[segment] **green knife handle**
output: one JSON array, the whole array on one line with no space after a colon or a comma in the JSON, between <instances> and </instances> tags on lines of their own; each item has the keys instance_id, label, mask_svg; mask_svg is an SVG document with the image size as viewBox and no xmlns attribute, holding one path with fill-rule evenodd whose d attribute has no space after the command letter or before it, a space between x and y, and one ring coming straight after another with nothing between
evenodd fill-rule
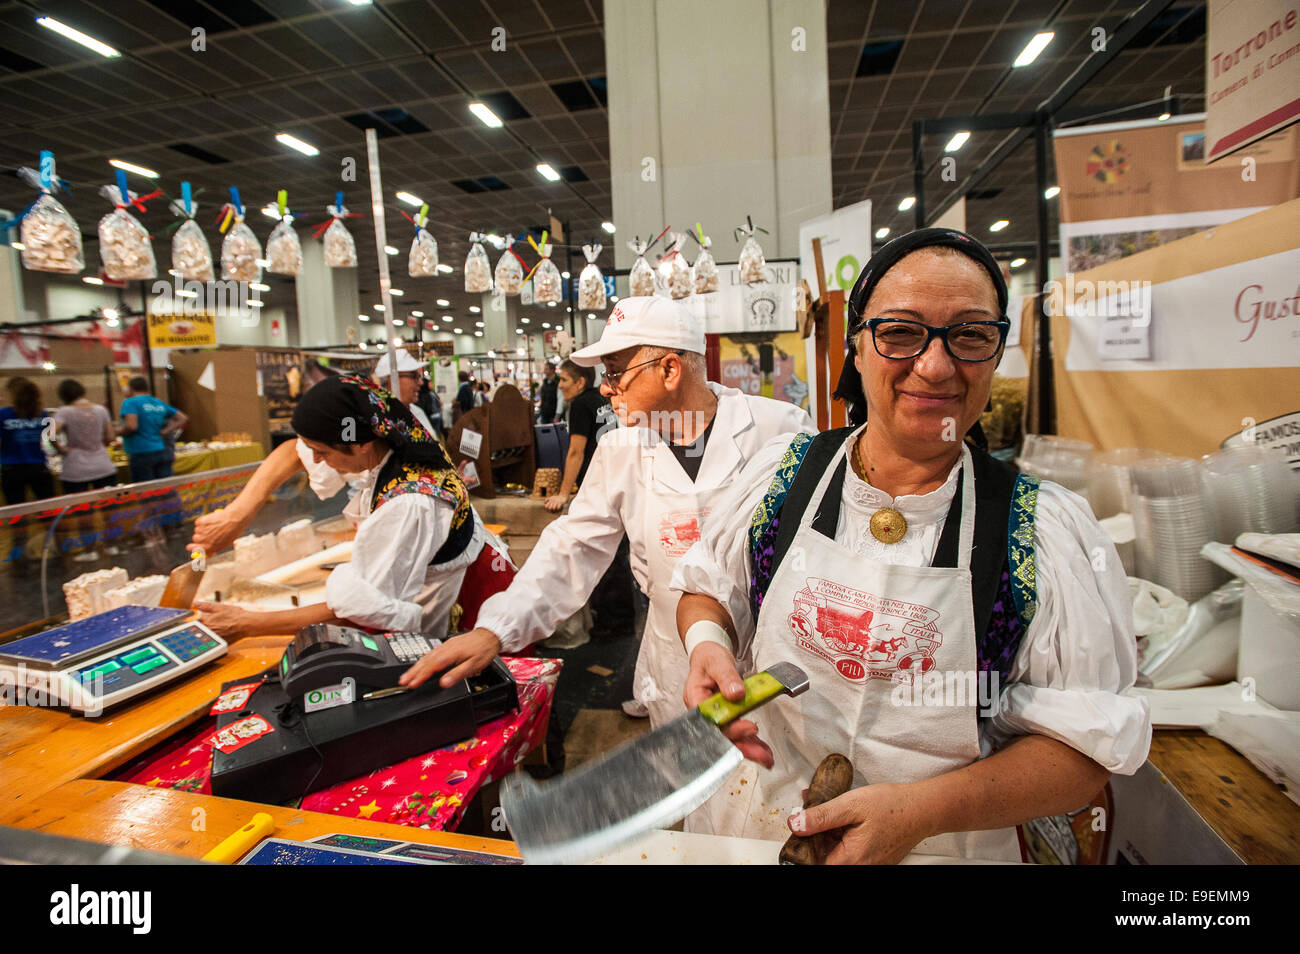
<instances>
[{"instance_id":1,"label":"green knife handle","mask_svg":"<svg viewBox=\"0 0 1300 954\"><path fill-rule=\"evenodd\" d=\"M757 708L776 696L786 691L786 687L769 672L765 671L751 676L745 680L745 695L742 701L736 702L729 701L719 692L697 706L700 712L713 723L720 727Z\"/></svg>"}]
</instances>

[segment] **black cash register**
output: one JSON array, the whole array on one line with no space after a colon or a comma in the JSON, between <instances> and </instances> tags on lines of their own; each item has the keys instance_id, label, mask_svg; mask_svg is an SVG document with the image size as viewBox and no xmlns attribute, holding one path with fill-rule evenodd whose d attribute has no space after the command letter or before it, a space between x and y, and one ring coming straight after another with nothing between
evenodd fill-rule
<instances>
[{"instance_id":1,"label":"black cash register","mask_svg":"<svg viewBox=\"0 0 1300 954\"><path fill-rule=\"evenodd\" d=\"M335 624L314 624L301 630L287 648L280 662L240 709L217 716L217 733L229 727L238 735L243 721L258 716L272 728L229 752L214 749L211 782L214 795L281 804L315 791L472 736L478 727L518 708L517 684L499 657L479 674L443 690L436 675L415 690L398 687L399 676L440 641L415 633L373 633ZM223 689L246 683L248 679L227 683Z\"/></svg>"},{"instance_id":2,"label":"black cash register","mask_svg":"<svg viewBox=\"0 0 1300 954\"><path fill-rule=\"evenodd\" d=\"M376 691L396 687L400 676L426 653L441 644L441 640L431 640L419 633L411 632L368 633L358 629L339 625L319 623L303 627L286 649L280 665L280 679L286 694L291 697L304 697L309 691L342 684L345 679L353 679L359 691Z\"/></svg>"}]
</instances>

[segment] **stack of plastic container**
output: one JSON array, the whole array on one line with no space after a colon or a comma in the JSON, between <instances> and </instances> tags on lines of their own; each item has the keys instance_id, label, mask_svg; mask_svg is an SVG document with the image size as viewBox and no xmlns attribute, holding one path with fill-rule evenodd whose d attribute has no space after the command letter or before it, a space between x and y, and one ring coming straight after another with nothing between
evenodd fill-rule
<instances>
[{"instance_id":1,"label":"stack of plastic container","mask_svg":"<svg viewBox=\"0 0 1300 954\"><path fill-rule=\"evenodd\" d=\"M1087 442L1051 435L1026 434L1020 456L1017 461L1021 471L1049 480L1087 497L1089 492L1088 481L1088 466L1093 454L1093 446Z\"/></svg>"},{"instance_id":2,"label":"stack of plastic container","mask_svg":"<svg viewBox=\"0 0 1300 954\"><path fill-rule=\"evenodd\" d=\"M1286 456L1280 450L1259 445L1243 445L1223 449L1202 458L1202 474L1205 491L1215 519L1215 540L1232 545L1241 532L1284 533L1296 530L1297 514L1297 478L1290 469Z\"/></svg>"},{"instance_id":3,"label":"stack of plastic container","mask_svg":"<svg viewBox=\"0 0 1300 954\"><path fill-rule=\"evenodd\" d=\"M1122 448L1094 454L1088 464L1088 496L1095 516L1100 520L1122 513L1131 513L1130 499L1131 491L1131 466L1139 461L1163 458L1169 456L1160 451L1140 448Z\"/></svg>"},{"instance_id":4,"label":"stack of plastic container","mask_svg":"<svg viewBox=\"0 0 1300 954\"><path fill-rule=\"evenodd\" d=\"M1227 579L1225 573L1200 555L1201 547L1215 537L1215 517L1203 487L1202 469L1196 460L1172 457L1137 461L1131 467L1131 507L1135 526L1137 576L1165 587L1190 602L1200 599Z\"/></svg>"}]
</instances>

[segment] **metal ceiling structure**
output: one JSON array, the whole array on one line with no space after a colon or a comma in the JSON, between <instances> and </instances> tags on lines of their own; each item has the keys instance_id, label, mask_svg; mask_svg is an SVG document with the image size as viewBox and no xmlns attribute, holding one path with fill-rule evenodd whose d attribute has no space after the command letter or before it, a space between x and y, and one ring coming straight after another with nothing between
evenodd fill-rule
<instances>
[{"instance_id":1,"label":"metal ceiling structure","mask_svg":"<svg viewBox=\"0 0 1300 954\"><path fill-rule=\"evenodd\" d=\"M255 211L285 187L291 207L319 223L338 188L343 160L357 159L358 182L343 184L352 209L367 212L363 128L379 128L390 237L402 309L465 318L478 297L465 294L460 272L472 228L499 233L548 225L548 212L571 224L570 242L611 240L599 226L612 216L601 0L388 0L357 6L347 0L8 0L0 7L0 169L35 165L39 149L54 150L59 172L75 189L65 203L87 233L87 261L95 262L94 224L108 208L96 189L113 180L108 158L124 159L160 172L159 185L174 194L184 178L203 190L201 223L216 245L214 216L230 185L239 186L254 230L264 240L272 222ZM1142 4L1136 0L830 0L827 5L834 207L873 198L876 224L898 231L912 227L912 214L896 207L913 189L911 130L914 120L1033 111L1089 56L1094 27L1112 30ZM1198 109L1204 69L1204 4L1180 2L1168 9L1075 98L1058 120L1097 114L1111 119L1158 113L1151 105L1171 85L1176 99ZM1034 143L1015 148L968 196L967 227L981 238L1024 244L1035 238ZM404 278L409 234L396 194L400 189L426 200L441 259L457 271L430 280ZM368 219L354 219L363 306L378 300L377 270ZM119 49L121 57L104 59L36 25L38 14L53 16ZM956 156L959 182L997 147L1005 133L978 129ZM1032 66L1014 70L1010 64L1031 36L1049 24L1057 37ZM0 178L0 208L22 209L32 190L8 174ZM926 192L940 200L954 189L935 160L926 173ZM487 102L505 122L490 130L467 110L474 100ZM320 155L304 157L274 140L283 131L318 147ZM159 201L141 219L158 236L172 219ZM292 295L291 280L270 278L269 302ZM536 172L538 162L549 162L564 178L549 183ZM943 140L931 135L926 155L942 156ZM995 236L986 227L1000 217L1012 224ZM492 49L495 29L505 29L505 50ZM194 28L204 30L204 50L194 50ZM152 189L151 181L132 176L132 188Z\"/></svg>"}]
</instances>

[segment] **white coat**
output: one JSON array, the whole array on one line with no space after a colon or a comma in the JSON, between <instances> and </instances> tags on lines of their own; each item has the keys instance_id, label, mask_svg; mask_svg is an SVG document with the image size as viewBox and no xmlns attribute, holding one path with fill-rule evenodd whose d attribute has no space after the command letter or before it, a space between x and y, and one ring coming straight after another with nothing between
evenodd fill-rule
<instances>
[{"instance_id":1,"label":"white coat","mask_svg":"<svg viewBox=\"0 0 1300 954\"><path fill-rule=\"evenodd\" d=\"M691 481L659 433L643 427L618 428L601 435L582 486L566 515L548 524L526 563L509 588L485 601L477 622L497 635L506 654L550 636L556 626L583 606L612 559L624 532L628 535L632 574L652 602L638 662L637 695L650 707L652 721L658 725L672 711L685 711L681 700L687 663L674 624L676 596L667 591L673 564L698 536L700 502L731 484L750 457L775 436L815 431L807 412L791 404L754 396L710 382L708 386L718 398L717 412L695 482ZM646 675L655 699L646 699Z\"/></svg>"}]
</instances>

